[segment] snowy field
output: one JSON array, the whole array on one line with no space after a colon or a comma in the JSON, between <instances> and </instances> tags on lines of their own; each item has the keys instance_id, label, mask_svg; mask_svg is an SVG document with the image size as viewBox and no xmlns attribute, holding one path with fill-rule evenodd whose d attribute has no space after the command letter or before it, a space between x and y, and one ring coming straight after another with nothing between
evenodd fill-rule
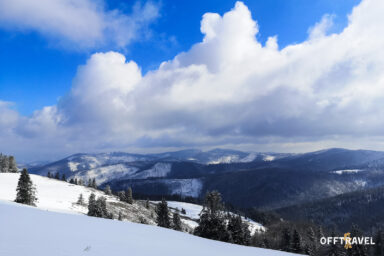
<instances>
[{"instance_id":1,"label":"snowy field","mask_svg":"<svg viewBox=\"0 0 384 256\"><path fill-rule=\"evenodd\" d=\"M0 255L9 256L124 256L129 255L136 256L170 256L174 255L193 256L268 256L293 255L293 254L271 250L242 246L205 239L179 232L154 226L96 218L78 215L49 212L32 207L20 205L10 202L0 201Z\"/></svg>"},{"instance_id":2,"label":"snowy field","mask_svg":"<svg viewBox=\"0 0 384 256\"><path fill-rule=\"evenodd\" d=\"M98 197L101 196L105 196L108 202L117 202L116 198L111 196L107 196L101 191L86 187L72 184L65 182L36 175L30 175L32 181L36 188L36 193L38 200L36 204L38 208L53 211L71 213L87 213L87 209L86 207L75 204L77 201L80 194L83 194L84 200L86 201L92 192ZM0 173L0 200L14 201L16 197L16 190L19 174L13 173Z\"/></svg>"}]
</instances>

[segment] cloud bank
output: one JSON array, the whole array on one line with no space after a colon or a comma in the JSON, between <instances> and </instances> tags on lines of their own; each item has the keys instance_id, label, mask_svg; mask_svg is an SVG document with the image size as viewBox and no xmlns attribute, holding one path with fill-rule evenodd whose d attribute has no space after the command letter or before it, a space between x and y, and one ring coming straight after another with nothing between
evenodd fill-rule
<instances>
[{"instance_id":1,"label":"cloud bank","mask_svg":"<svg viewBox=\"0 0 384 256\"><path fill-rule=\"evenodd\" d=\"M173 59L162 63L159 68L143 75L135 61L127 61L123 55L117 52L95 53L83 66L79 67L70 92L61 99L57 105L38 110L30 117L24 117L13 111L9 103L0 102L0 127L3 132L0 136L0 143L11 152L30 158L86 151L126 150L133 151L149 151L174 148L227 146L256 151L302 151L332 146L347 147L367 147L384 150L384 58L382 29L384 25L384 2L380 0L364 0L350 13L348 26L339 34L328 34L332 24L332 16L327 15L310 29L307 41L279 49L277 36L270 37L264 46L257 40L258 26L247 7L241 2L237 2L233 9L221 16L215 13L205 13L201 21L201 31L205 38L186 52L180 53Z\"/></svg>"},{"instance_id":2,"label":"cloud bank","mask_svg":"<svg viewBox=\"0 0 384 256\"><path fill-rule=\"evenodd\" d=\"M104 1L82 0L41 0L37 1L25 0L0 0L0 23L3 28L16 29L28 31L36 31L55 40L60 42L61 45L72 48L85 49L112 45L116 47L123 48L131 42L143 36L143 32L148 25L158 16L158 7L152 3L148 2L141 6L138 1L134 6L132 13L128 15L123 13L118 10L107 10Z\"/></svg>"}]
</instances>

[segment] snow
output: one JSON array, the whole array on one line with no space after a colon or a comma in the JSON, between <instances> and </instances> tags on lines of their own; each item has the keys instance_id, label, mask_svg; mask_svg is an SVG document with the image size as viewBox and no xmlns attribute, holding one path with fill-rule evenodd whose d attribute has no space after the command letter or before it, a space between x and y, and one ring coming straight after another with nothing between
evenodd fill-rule
<instances>
[{"instance_id":1,"label":"snow","mask_svg":"<svg viewBox=\"0 0 384 256\"><path fill-rule=\"evenodd\" d=\"M168 180L160 181L165 183L170 189L171 190L171 194L178 195L194 197L196 198L200 195L202 188L202 183L200 179L171 179L173 180Z\"/></svg>"},{"instance_id":2,"label":"snow","mask_svg":"<svg viewBox=\"0 0 384 256\"><path fill-rule=\"evenodd\" d=\"M74 175L69 177L70 178L80 178L84 180L86 183L91 177L91 179L95 178L97 183L100 184L113 179L117 179L121 178L135 174L138 170L138 168L134 167L127 166L123 164L115 164L117 165L112 165L101 167L96 168L89 170L82 171Z\"/></svg>"},{"instance_id":3,"label":"snow","mask_svg":"<svg viewBox=\"0 0 384 256\"><path fill-rule=\"evenodd\" d=\"M170 173L172 165L170 163L166 163L158 162L160 163L156 163L151 169L145 170L134 175L129 177L129 178L134 179L139 179L154 178L165 177Z\"/></svg>"},{"instance_id":4,"label":"snow","mask_svg":"<svg viewBox=\"0 0 384 256\"><path fill-rule=\"evenodd\" d=\"M172 255L195 256L210 256L214 255L227 256L239 255L244 256L272 256L294 255L289 253L259 248L242 246L205 239L184 233L158 227L140 224L75 215L71 215L44 211L31 207L0 201L0 225L5 232L0 232L0 255L15 256L50 256L54 255L61 256L101 256L112 255L116 256L129 255L151 256L155 255L164 256Z\"/></svg>"},{"instance_id":5,"label":"snow","mask_svg":"<svg viewBox=\"0 0 384 256\"><path fill-rule=\"evenodd\" d=\"M347 169L343 170L340 170L332 171L332 173L340 175L345 174L353 174L364 171L365 170L353 169Z\"/></svg>"},{"instance_id":6,"label":"snow","mask_svg":"<svg viewBox=\"0 0 384 256\"><path fill-rule=\"evenodd\" d=\"M208 164L215 164L228 163L239 162L239 156L237 155L229 155L227 156L222 156L208 162Z\"/></svg>"},{"instance_id":7,"label":"snow","mask_svg":"<svg viewBox=\"0 0 384 256\"><path fill-rule=\"evenodd\" d=\"M101 191L82 186L75 185L65 182L36 175L29 174L36 189L36 193L38 200L36 204L37 207L46 210L70 213L84 214L88 212L86 207L75 204L77 201L80 194L83 194L84 201L86 201L92 192L98 197L101 196L105 196L108 202L117 202L116 198L111 196L107 196ZM19 177L19 173L0 173L0 200L10 201L14 201L16 197L16 188Z\"/></svg>"},{"instance_id":8,"label":"snow","mask_svg":"<svg viewBox=\"0 0 384 256\"><path fill-rule=\"evenodd\" d=\"M251 162L255 160L257 156L257 154L255 153L251 153L245 157L244 158L240 160L240 162L245 163Z\"/></svg>"},{"instance_id":9,"label":"snow","mask_svg":"<svg viewBox=\"0 0 384 256\"><path fill-rule=\"evenodd\" d=\"M263 158L264 161L271 161L275 160L275 156L269 155L265 155Z\"/></svg>"}]
</instances>

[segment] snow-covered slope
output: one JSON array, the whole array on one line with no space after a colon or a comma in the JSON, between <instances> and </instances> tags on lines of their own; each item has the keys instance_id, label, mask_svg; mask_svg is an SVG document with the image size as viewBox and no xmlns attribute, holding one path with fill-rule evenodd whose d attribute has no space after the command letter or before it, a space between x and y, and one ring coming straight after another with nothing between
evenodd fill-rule
<instances>
[{"instance_id":1,"label":"snow-covered slope","mask_svg":"<svg viewBox=\"0 0 384 256\"><path fill-rule=\"evenodd\" d=\"M111 255L115 256L128 255L153 256L153 255L164 256L180 255L187 256L202 256L209 255L232 256L236 255L247 256L280 256L293 254L270 250L242 246L205 239L172 230L146 225L74 215L63 214L44 211L31 207L0 201L0 225L2 230L0 234L0 255L15 256L60 256L102 256Z\"/></svg>"},{"instance_id":2,"label":"snow-covered slope","mask_svg":"<svg viewBox=\"0 0 384 256\"><path fill-rule=\"evenodd\" d=\"M44 210L76 214L86 214L88 211L86 204L90 194L93 193L98 197L103 196L106 198L109 210L117 218L119 212L122 212L124 221L125 220L136 222L146 222L144 223L155 225L154 209L146 209L143 202L137 201L133 204L129 204L119 201L117 197L107 195L102 191L83 186L75 185L65 182L36 175L30 175L32 181L36 188L36 193L38 200L36 203L37 208ZM17 173L0 173L0 200L9 201L14 201L16 197L16 188L19 176ZM76 204L77 201L80 194L82 194L84 198L85 204L83 205Z\"/></svg>"},{"instance_id":3,"label":"snow-covered slope","mask_svg":"<svg viewBox=\"0 0 384 256\"><path fill-rule=\"evenodd\" d=\"M69 183L36 175L30 175L33 182L36 188L36 193L38 200L36 204L38 208L54 211L73 213L87 213L87 208L75 204L80 194L83 194L84 199L87 200L90 194L94 192L97 197L102 196L106 196L108 202L117 202L116 198L111 196L107 196L101 191L86 187L74 185ZM18 174L12 173L0 173L0 200L13 201L16 197L16 188L19 176Z\"/></svg>"}]
</instances>

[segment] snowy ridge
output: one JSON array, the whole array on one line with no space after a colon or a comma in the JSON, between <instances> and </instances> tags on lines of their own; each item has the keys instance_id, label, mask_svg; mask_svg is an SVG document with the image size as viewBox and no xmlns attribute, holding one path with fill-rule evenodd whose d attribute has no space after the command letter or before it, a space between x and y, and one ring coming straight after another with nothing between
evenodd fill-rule
<instances>
[{"instance_id":1,"label":"snowy ridge","mask_svg":"<svg viewBox=\"0 0 384 256\"><path fill-rule=\"evenodd\" d=\"M337 175L348 174L355 174L363 171L365 170L355 169L345 169L343 170L339 170L333 171L330 173L339 174Z\"/></svg>"}]
</instances>

